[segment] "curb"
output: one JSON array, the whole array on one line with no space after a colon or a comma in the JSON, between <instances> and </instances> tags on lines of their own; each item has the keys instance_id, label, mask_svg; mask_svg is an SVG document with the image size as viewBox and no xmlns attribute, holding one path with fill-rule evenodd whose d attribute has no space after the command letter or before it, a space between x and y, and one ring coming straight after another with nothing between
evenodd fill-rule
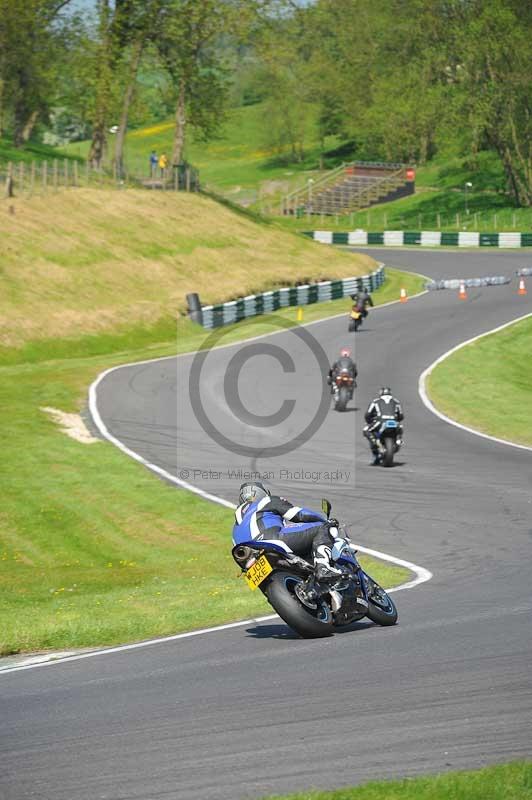
<instances>
[{"instance_id":1,"label":"curb","mask_svg":"<svg viewBox=\"0 0 532 800\"><path fill-rule=\"evenodd\" d=\"M496 233L427 231L393 231L369 232L362 230L357 230L350 232L306 231L302 234L318 242L325 244L397 246L412 245L431 247L447 246L458 247L488 247L513 248L532 247L532 233L502 232Z\"/></svg>"}]
</instances>

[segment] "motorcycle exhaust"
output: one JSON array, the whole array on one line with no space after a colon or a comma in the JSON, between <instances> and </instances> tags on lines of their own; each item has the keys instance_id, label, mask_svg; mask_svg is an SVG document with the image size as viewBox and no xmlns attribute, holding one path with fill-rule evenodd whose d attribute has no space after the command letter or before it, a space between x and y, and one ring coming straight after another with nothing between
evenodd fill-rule
<instances>
[{"instance_id":1,"label":"motorcycle exhaust","mask_svg":"<svg viewBox=\"0 0 532 800\"><path fill-rule=\"evenodd\" d=\"M235 548L233 552L233 556L236 562L241 566L246 565L252 555L253 552L250 547L241 545Z\"/></svg>"}]
</instances>

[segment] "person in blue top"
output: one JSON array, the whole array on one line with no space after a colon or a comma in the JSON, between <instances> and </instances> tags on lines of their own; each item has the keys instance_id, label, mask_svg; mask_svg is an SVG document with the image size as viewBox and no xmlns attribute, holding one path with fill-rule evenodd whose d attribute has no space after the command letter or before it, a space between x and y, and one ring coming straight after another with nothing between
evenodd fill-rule
<instances>
[{"instance_id":1,"label":"person in blue top","mask_svg":"<svg viewBox=\"0 0 532 800\"><path fill-rule=\"evenodd\" d=\"M150 177L155 177L157 169L158 161L159 160L156 151L152 149L149 160L150 168Z\"/></svg>"},{"instance_id":2,"label":"person in blue top","mask_svg":"<svg viewBox=\"0 0 532 800\"><path fill-rule=\"evenodd\" d=\"M296 506L281 496L272 496L269 490L260 482L249 482L241 484L239 492L239 504L235 512L235 523L233 529L233 544L241 544L253 540L271 541L288 546L296 555L305 556L312 554L315 566L315 574L318 581L337 580L343 571L331 563L331 546L338 533L336 520L327 518L321 513L302 507Z\"/></svg>"}]
</instances>

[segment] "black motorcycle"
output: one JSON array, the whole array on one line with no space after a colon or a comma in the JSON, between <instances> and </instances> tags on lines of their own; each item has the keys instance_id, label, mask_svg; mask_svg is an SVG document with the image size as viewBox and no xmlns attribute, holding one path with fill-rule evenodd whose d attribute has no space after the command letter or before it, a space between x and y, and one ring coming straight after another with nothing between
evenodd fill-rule
<instances>
[{"instance_id":1,"label":"black motorcycle","mask_svg":"<svg viewBox=\"0 0 532 800\"><path fill-rule=\"evenodd\" d=\"M296 632L304 638L324 637L365 617L382 626L394 625L397 621L398 614L395 604L385 590L362 569L356 557L356 550L347 536L338 536L332 548L332 559L343 571L334 584L320 582L315 578L312 560L297 556L286 545L273 542L251 540L237 545L232 550L233 558L241 569L251 590L260 589L279 616ZM324 513L330 518L331 505L328 500L323 500L322 505Z\"/></svg>"}]
</instances>

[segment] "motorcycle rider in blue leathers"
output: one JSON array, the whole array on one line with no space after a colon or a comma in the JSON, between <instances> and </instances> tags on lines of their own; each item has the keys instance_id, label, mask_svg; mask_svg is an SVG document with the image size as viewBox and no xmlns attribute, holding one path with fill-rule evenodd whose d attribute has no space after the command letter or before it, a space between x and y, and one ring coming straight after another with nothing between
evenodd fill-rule
<instances>
[{"instance_id":1,"label":"motorcycle rider in blue leathers","mask_svg":"<svg viewBox=\"0 0 532 800\"><path fill-rule=\"evenodd\" d=\"M251 540L274 542L279 545L289 547L296 555L303 556L312 553L315 567L315 575L318 581L336 581L343 571L331 563L331 547L338 533L336 520L329 520L321 513L294 505L282 497L274 496L259 482L250 482L241 484L239 495L239 504L235 512L235 523L233 529L233 544L243 544Z\"/></svg>"}]
</instances>

